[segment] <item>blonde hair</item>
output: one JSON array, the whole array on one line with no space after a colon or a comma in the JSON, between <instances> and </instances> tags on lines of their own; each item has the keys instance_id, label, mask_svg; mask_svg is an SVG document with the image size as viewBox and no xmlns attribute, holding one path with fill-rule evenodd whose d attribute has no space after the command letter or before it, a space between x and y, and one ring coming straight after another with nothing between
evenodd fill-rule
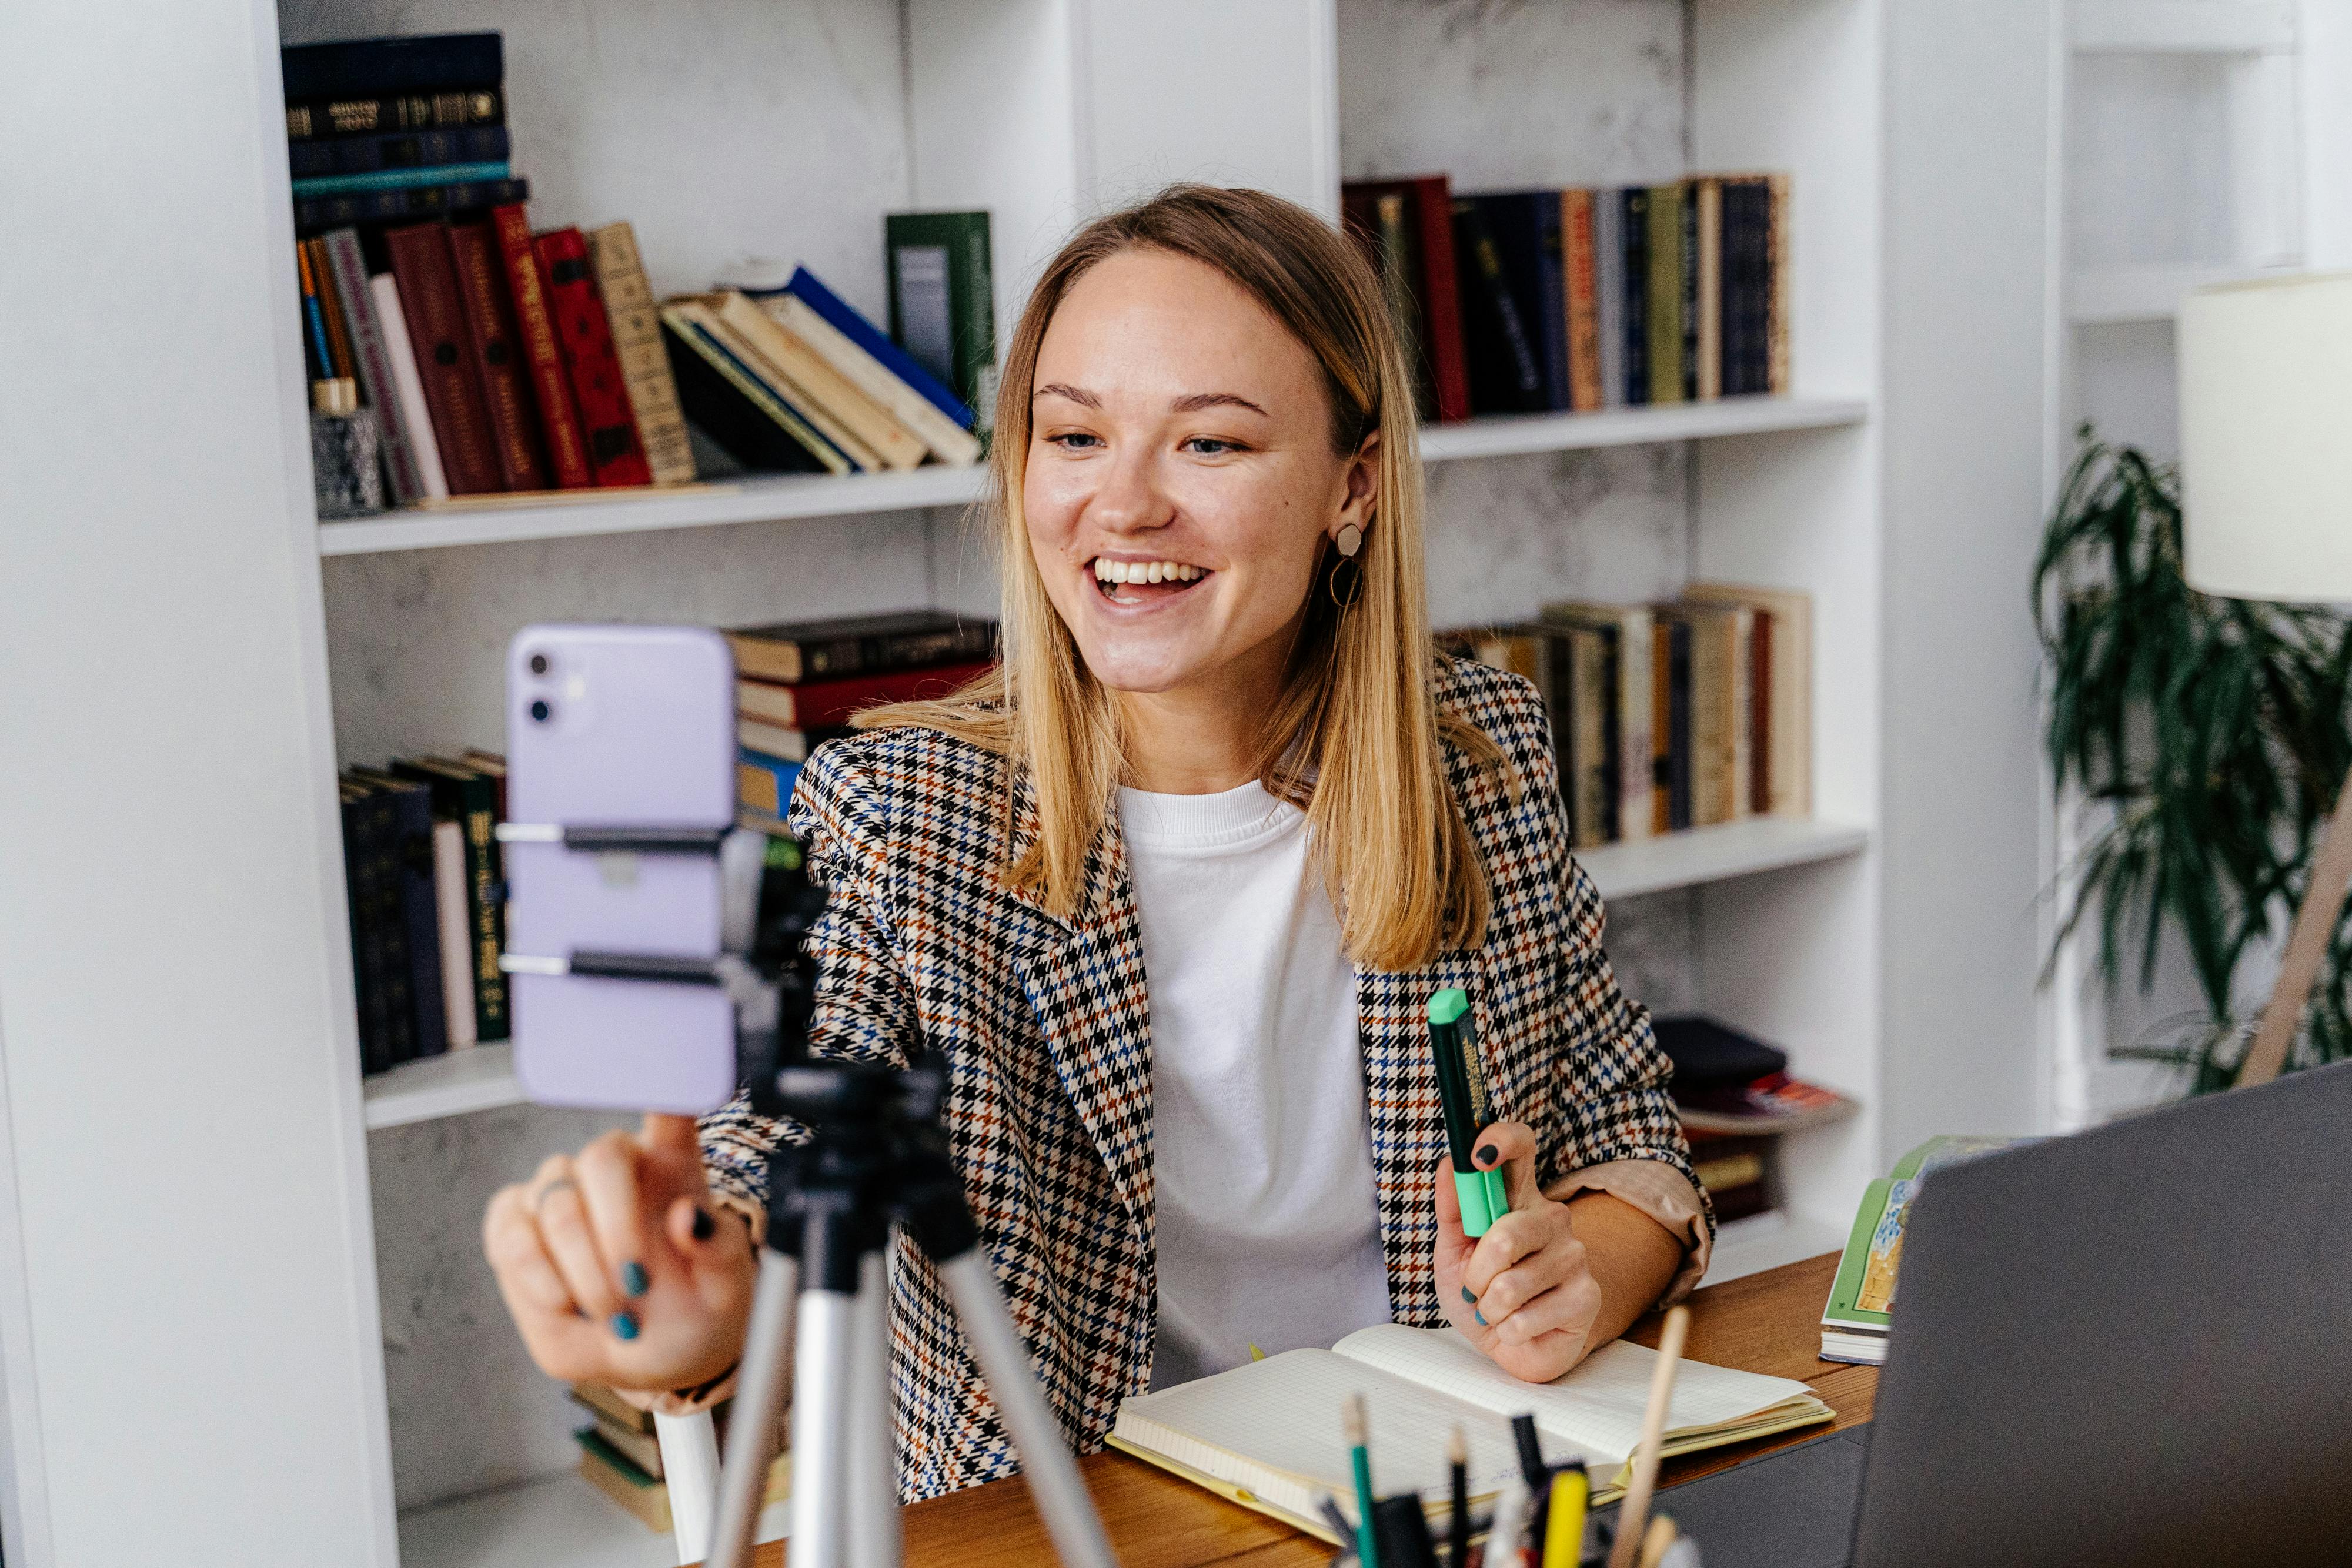
<instances>
[{"instance_id":1,"label":"blonde hair","mask_svg":"<svg viewBox=\"0 0 2352 1568\"><path fill-rule=\"evenodd\" d=\"M1306 810L1311 844L1353 960L1374 969L1404 970L1482 942L1490 902L1482 862L1448 784L1444 741L1486 766L1503 767L1498 747L1473 725L1438 711L1424 589L1423 502L1411 372L1373 273L1352 242L1306 209L1267 193L1183 183L1085 225L1045 267L1012 337L998 392L988 506L1000 539L1004 660L997 671L944 700L891 705L857 716L860 727L918 726L939 729L1008 758L1006 880L1065 919L1076 912L1089 853L1103 830L1124 768L1118 704L1093 676L1050 601L1029 545L1022 504L1035 368L1047 326L1075 282L1107 257L1144 247L1199 260L1233 280L1288 329L1320 367L1331 406L1333 451L1350 459L1378 433L1375 502L1360 556L1360 592L1343 614L1325 590L1332 552L1327 538L1286 674L1258 737L1258 774L1265 788ZM1012 794L1024 769L1034 791L1039 830L1028 844L1011 843Z\"/></svg>"}]
</instances>

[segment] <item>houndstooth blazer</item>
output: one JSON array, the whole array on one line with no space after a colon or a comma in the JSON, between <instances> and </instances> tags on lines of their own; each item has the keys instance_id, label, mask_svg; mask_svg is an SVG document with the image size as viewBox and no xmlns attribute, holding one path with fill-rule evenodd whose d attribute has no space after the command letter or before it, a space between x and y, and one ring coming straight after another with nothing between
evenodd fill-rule
<instances>
[{"instance_id":1,"label":"houndstooth blazer","mask_svg":"<svg viewBox=\"0 0 2352 1568\"><path fill-rule=\"evenodd\" d=\"M1063 921L1003 883L1005 761L933 730L870 731L819 747L802 776L788 816L831 900L810 941L822 970L814 1048L824 1053L901 1063L926 1045L944 1053L951 1080L942 1117L983 1239L1053 1410L1081 1452L1102 1446L1122 1399L1149 1386L1155 1322L1151 1040L1141 943L1122 838L1114 820L1095 847L1076 917ZM1435 1223L1430 1171L1446 1146L1424 1022L1430 996L1455 985L1471 996L1496 1118L1528 1122L1538 1135L1542 1185L1609 1163L1688 1193L1692 1250L1702 1255L1712 1237L1645 1011L1622 997L1601 947L1603 912L1591 881L1570 858L1545 709L1527 681L1483 665L1440 658L1438 700L1497 741L1520 785L1449 753L1450 779L1489 877L1493 906L1484 945L1410 972L1358 972L1359 1017L1381 1224L1395 1319L1442 1326L1431 1261ZM1013 1472L1018 1464L936 1273L903 1240L892 1263L893 1371L903 1495L918 1499ZM767 1151L797 1129L754 1116L740 1100L702 1122L706 1165L717 1195L747 1210L763 1202ZM1015 835L1034 833L1035 813L1023 784L1013 797Z\"/></svg>"}]
</instances>

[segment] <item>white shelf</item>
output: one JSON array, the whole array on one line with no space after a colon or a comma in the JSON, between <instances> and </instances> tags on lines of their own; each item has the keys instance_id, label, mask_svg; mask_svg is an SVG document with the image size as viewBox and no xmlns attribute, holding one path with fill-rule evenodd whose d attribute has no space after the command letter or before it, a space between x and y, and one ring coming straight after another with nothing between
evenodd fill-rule
<instances>
[{"instance_id":1,"label":"white shelf","mask_svg":"<svg viewBox=\"0 0 2352 1568\"><path fill-rule=\"evenodd\" d=\"M898 473L845 476L802 475L756 476L608 497L580 491L578 498L540 503L488 500L320 525L319 548L323 557L972 505L985 494L985 469L929 466ZM1424 429L1421 443L1425 462L1822 428L1857 423L1868 417L1869 404L1862 399L1745 397L1708 402L1571 413L1492 416Z\"/></svg>"},{"instance_id":2,"label":"white shelf","mask_svg":"<svg viewBox=\"0 0 2352 1568\"><path fill-rule=\"evenodd\" d=\"M1425 462L1826 428L1858 423L1868 418L1869 402L1857 398L1778 397L1750 396L1701 402L1601 410L1592 413L1492 415L1460 423L1426 426L1420 437Z\"/></svg>"},{"instance_id":3,"label":"white shelf","mask_svg":"<svg viewBox=\"0 0 2352 1568\"><path fill-rule=\"evenodd\" d=\"M1776 1210L1722 1224L1718 1227L1716 1246L1703 1283L1714 1285L1843 1249L1846 1239L1845 1230L1826 1221Z\"/></svg>"},{"instance_id":4,"label":"white shelf","mask_svg":"<svg viewBox=\"0 0 2352 1568\"><path fill-rule=\"evenodd\" d=\"M1767 817L1679 831L1640 841L1578 852L1576 856L1604 899L1618 899L1853 855L1867 848L1871 835L1865 828L1816 820Z\"/></svg>"},{"instance_id":5,"label":"white shelf","mask_svg":"<svg viewBox=\"0 0 2352 1568\"><path fill-rule=\"evenodd\" d=\"M2174 319L2182 300L2197 287L2262 276L2261 269L2221 264L2132 266L2083 269L2070 276L2066 287L2066 319L2071 325L2097 325Z\"/></svg>"},{"instance_id":6,"label":"white shelf","mask_svg":"<svg viewBox=\"0 0 2352 1568\"><path fill-rule=\"evenodd\" d=\"M398 1523L402 1568L674 1568L677 1561L672 1535L653 1532L573 1473L566 1472L507 1489L403 1514ZM769 1504L755 1531L759 1541L781 1539L788 1532L789 1503Z\"/></svg>"},{"instance_id":7,"label":"white shelf","mask_svg":"<svg viewBox=\"0 0 2352 1568\"><path fill-rule=\"evenodd\" d=\"M524 1097L513 1072L511 1046L502 1043L468 1048L413 1062L363 1081L364 1122L373 1130L521 1103Z\"/></svg>"},{"instance_id":8,"label":"white shelf","mask_svg":"<svg viewBox=\"0 0 2352 1568\"><path fill-rule=\"evenodd\" d=\"M2241 54L2289 51L2297 47L2295 8L2290 0L2074 0L2070 19L2070 46L2077 53Z\"/></svg>"}]
</instances>

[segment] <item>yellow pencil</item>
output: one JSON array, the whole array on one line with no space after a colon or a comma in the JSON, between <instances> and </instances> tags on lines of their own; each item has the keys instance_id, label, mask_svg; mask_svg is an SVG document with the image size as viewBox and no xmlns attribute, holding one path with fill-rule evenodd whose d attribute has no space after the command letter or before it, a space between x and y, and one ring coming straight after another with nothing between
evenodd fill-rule
<instances>
[{"instance_id":1,"label":"yellow pencil","mask_svg":"<svg viewBox=\"0 0 2352 1568\"><path fill-rule=\"evenodd\" d=\"M1547 1529L1540 1568L1578 1568L1581 1562L1590 1480L1582 1467L1568 1467L1554 1473L1550 1489Z\"/></svg>"}]
</instances>

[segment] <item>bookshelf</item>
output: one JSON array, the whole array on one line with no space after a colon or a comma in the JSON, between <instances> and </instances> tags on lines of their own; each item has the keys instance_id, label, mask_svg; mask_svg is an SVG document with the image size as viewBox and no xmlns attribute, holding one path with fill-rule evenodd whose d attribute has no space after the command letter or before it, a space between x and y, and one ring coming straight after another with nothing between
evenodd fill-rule
<instances>
[{"instance_id":1,"label":"bookshelf","mask_svg":"<svg viewBox=\"0 0 2352 1568\"><path fill-rule=\"evenodd\" d=\"M492 745L499 649L525 619L733 617L751 598L778 618L948 600L944 514L968 503L970 475L767 481L625 501L407 515L321 529L311 505L277 49L281 43L383 31L506 30L517 147L541 224L633 221L657 291L698 287L747 256L806 260L869 315L880 310L879 216L896 207L987 205L997 215L999 320L1076 215L1177 176L1263 184L1336 216L1342 177L1442 167L1465 187L1654 181L1690 169L1785 169L1795 192L1795 399L1429 433L1450 511L1434 559L1509 536L1481 591L1512 615L1643 557L1633 598L1694 576L1801 588L1815 601L1815 854L1727 857L1714 872L1631 870L1618 887L1687 888L1695 1005L1790 1049L1794 1071L1861 1101L1862 1114L1790 1142L1780 1176L1790 1219L1840 1229L1895 1125L1961 1113L1927 1073L1956 1030L2006 1039L1913 977L1938 962L1966 980L2032 899L1948 859L2032 839L2032 817L1955 819L1931 788L1962 769L1898 758L1887 734L1909 716L1973 747L1995 722L1944 696L1973 667L2025 690L2019 577L2008 570L1955 614L1941 559L2036 504L1990 484L2017 468L2005 381L1987 369L2019 279L2042 280L2038 227L2003 228L2042 210L2040 121L1981 112L1987 80L2047 82L2032 31L1874 0L1628 0L1604 6L1406 5L1392 0L708 0L690 15L616 0L285 0L274 9L154 8L133 51L58 0L34 0L23 41L44 68L12 126L28 146L74 101L132 105L84 125L75 161L25 171L25 212L76 244L26 248L12 363L160 365L180 394L141 402L138 444L126 446L121 378L56 375L17 405L19 440L47 454L17 504L40 538L0 579L0 651L30 703L0 706L12 756L92 758L131 734L223 811L200 832L124 831L154 821L152 768L20 768L0 800L16 918L0 943L12 1149L29 1285L0 1248L0 1331L10 1384L75 1391L11 1413L36 1539L110 1540L127 1560L268 1539L287 1560L396 1563L398 1498L378 1232L405 1221L367 1134L504 1092L491 1052L432 1082L361 1083L333 782L337 762L457 743ZM549 1562L485 1513L439 1511L448 1562ZM86 1132L96 1103L172 1178L171 1224ZM1597 31L1477 59L1440 32L1551 26ZM1635 528L1584 490L1658 473ZM121 934L147 930L172 910L173 936L125 967ZM1926 298L1959 322L1947 341L1897 308ZM266 1323L270 1378L232 1354ZM154 287L156 234L171 234L173 287ZM403 1329L409 1367L443 1350ZM449 1238L451 1272L475 1265L467 1237ZM2038 463L2042 410L2018 413Z\"/></svg>"}]
</instances>

